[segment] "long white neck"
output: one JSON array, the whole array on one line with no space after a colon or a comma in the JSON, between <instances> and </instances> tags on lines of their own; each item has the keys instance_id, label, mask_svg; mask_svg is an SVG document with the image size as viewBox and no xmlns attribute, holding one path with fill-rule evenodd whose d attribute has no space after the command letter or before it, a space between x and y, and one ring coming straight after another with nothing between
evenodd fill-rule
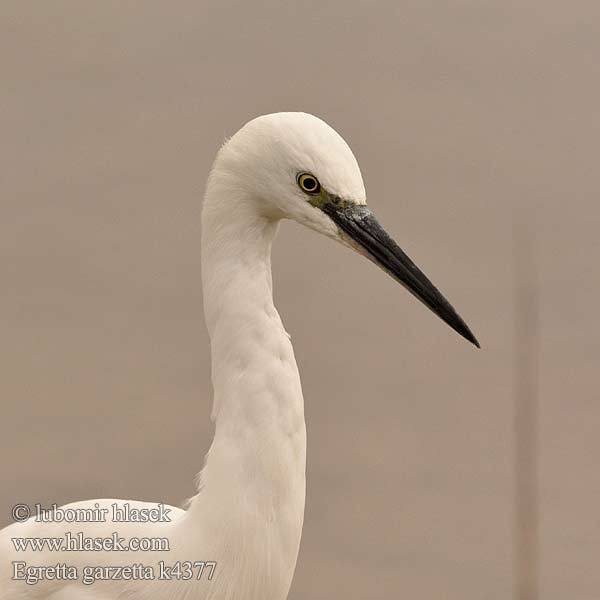
<instances>
[{"instance_id":1,"label":"long white neck","mask_svg":"<svg viewBox=\"0 0 600 600\"><path fill-rule=\"evenodd\" d=\"M201 490L189 509L190 517L201 522L202 533L219 559L226 562L218 568L228 586L218 598L238 598L237 589L243 592L243 600L284 600L287 596L297 558L303 522L305 495L306 438L302 390L291 343L273 303L271 268L271 246L278 227L277 220L262 216L255 201L215 175L210 181L203 212L202 239L202 270L205 316L211 342L215 435L201 478Z\"/></svg>"}]
</instances>

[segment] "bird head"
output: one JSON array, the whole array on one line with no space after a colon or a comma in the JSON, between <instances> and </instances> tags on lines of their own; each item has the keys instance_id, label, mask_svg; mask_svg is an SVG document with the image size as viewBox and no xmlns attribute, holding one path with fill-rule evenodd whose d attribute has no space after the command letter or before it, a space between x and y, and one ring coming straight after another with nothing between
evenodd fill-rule
<instances>
[{"instance_id":1,"label":"bird head","mask_svg":"<svg viewBox=\"0 0 600 600\"><path fill-rule=\"evenodd\" d=\"M379 223L367 204L364 184L358 163L350 147L338 133L321 119L307 113L291 112L266 115L253 119L235 134L220 151L214 167L236 177L235 188L243 190L245 198L252 198L255 203L254 209L267 218L275 220L285 218L294 220L351 248L369 259L389 274L458 333L478 347L479 343L467 325L441 293L405 253Z\"/></svg>"}]
</instances>

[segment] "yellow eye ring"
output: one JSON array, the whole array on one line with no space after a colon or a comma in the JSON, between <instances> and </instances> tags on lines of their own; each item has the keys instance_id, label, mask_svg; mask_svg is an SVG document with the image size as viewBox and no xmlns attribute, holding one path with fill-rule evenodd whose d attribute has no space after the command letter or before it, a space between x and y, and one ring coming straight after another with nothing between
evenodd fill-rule
<instances>
[{"instance_id":1,"label":"yellow eye ring","mask_svg":"<svg viewBox=\"0 0 600 600\"><path fill-rule=\"evenodd\" d=\"M321 187L319 182L316 177L309 173L304 172L297 175L297 182L300 188L306 193L311 195L315 195L319 194Z\"/></svg>"}]
</instances>

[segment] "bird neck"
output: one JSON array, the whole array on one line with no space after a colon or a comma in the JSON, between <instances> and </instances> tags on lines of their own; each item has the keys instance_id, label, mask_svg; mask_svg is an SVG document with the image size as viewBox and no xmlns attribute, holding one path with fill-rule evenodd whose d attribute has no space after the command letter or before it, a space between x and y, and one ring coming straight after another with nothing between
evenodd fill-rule
<instances>
[{"instance_id":1,"label":"bird neck","mask_svg":"<svg viewBox=\"0 0 600 600\"><path fill-rule=\"evenodd\" d=\"M290 339L274 306L272 297L271 248L278 226L278 221L260 214L257 202L241 193L213 180L208 189L203 210L202 239L202 269L205 316L211 343L212 379L214 398L212 418L215 422L215 435L201 478L200 491L189 511L195 510L228 548L228 559L239 560L244 564L253 556L261 564L250 566L260 580L261 573L280 591L273 598L285 597L295 568L303 522L305 493L306 438L302 390ZM231 548L237 548L241 556L231 558Z\"/></svg>"}]
</instances>

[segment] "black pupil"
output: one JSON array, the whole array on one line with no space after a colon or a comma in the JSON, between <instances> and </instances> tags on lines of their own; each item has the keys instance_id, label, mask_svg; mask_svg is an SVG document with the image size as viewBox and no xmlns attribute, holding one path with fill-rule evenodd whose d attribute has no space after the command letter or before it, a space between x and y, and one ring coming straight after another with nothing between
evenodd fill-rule
<instances>
[{"instance_id":1,"label":"black pupil","mask_svg":"<svg viewBox=\"0 0 600 600\"><path fill-rule=\"evenodd\" d=\"M312 191L316 189L317 185L316 180L312 178L308 177L304 179L304 186L306 190Z\"/></svg>"}]
</instances>

